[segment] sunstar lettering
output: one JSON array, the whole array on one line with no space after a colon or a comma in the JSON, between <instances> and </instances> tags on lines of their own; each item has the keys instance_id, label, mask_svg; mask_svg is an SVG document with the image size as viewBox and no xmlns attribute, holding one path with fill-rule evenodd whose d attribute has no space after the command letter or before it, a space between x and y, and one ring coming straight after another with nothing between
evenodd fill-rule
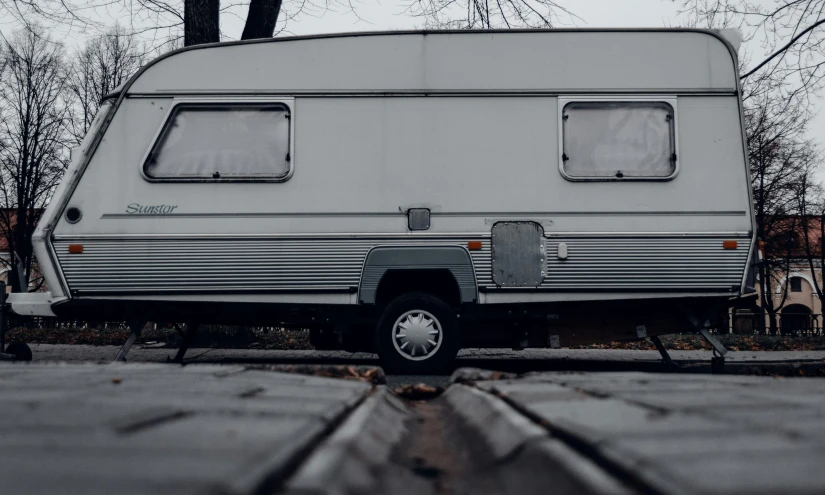
<instances>
[{"instance_id":1,"label":"sunstar lettering","mask_svg":"<svg viewBox=\"0 0 825 495\"><path fill-rule=\"evenodd\" d=\"M137 203L133 203L126 206L126 212L130 214L170 214L179 206L175 205L142 205Z\"/></svg>"}]
</instances>

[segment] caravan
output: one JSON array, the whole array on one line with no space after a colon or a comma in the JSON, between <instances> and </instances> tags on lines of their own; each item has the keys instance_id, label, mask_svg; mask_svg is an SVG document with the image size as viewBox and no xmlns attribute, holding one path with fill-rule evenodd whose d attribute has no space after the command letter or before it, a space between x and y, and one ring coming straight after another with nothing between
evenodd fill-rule
<instances>
[{"instance_id":1,"label":"caravan","mask_svg":"<svg viewBox=\"0 0 825 495\"><path fill-rule=\"evenodd\" d=\"M749 291L755 239L735 47L719 32L686 29L574 30L393 32L283 38L188 47L157 58L107 99L36 230L35 251L50 291L44 295L14 295L9 302L15 313L85 319L154 320L238 324L286 324L310 329L316 346L376 351L391 371L422 372L447 369L461 346L550 347L695 330Z\"/></svg>"}]
</instances>

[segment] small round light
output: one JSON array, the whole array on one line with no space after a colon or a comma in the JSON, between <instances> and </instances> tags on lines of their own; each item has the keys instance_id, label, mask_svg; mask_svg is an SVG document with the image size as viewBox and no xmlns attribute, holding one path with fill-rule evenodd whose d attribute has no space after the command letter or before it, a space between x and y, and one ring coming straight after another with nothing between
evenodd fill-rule
<instances>
[{"instance_id":1,"label":"small round light","mask_svg":"<svg viewBox=\"0 0 825 495\"><path fill-rule=\"evenodd\" d=\"M73 224L79 222L82 216L81 211L75 207L71 207L66 210L65 216L67 221Z\"/></svg>"}]
</instances>

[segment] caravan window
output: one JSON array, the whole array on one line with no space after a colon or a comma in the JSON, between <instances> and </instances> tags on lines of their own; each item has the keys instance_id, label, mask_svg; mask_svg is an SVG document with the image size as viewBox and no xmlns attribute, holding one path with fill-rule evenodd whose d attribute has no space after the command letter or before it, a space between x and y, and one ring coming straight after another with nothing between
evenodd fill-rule
<instances>
[{"instance_id":1,"label":"caravan window","mask_svg":"<svg viewBox=\"0 0 825 495\"><path fill-rule=\"evenodd\" d=\"M290 161L290 108L282 104L255 105L245 104L232 105L220 104L208 104L192 105L186 104L176 106L148 157L144 167L145 175L151 179L176 180L282 180L288 177L291 170Z\"/></svg>"},{"instance_id":2,"label":"caravan window","mask_svg":"<svg viewBox=\"0 0 825 495\"><path fill-rule=\"evenodd\" d=\"M569 179L671 178L676 172L675 122L673 107L667 102L653 101L579 101L565 104L562 113L562 171Z\"/></svg>"}]
</instances>

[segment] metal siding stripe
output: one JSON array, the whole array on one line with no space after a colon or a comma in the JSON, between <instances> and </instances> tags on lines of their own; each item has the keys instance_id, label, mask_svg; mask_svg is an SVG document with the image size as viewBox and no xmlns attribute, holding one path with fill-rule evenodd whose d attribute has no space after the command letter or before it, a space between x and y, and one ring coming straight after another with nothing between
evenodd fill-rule
<instances>
[{"instance_id":1,"label":"metal siding stripe","mask_svg":"<svg viewBox=\"0 0 825 495\"><path fill-rule=\"evenodd\" d=\"M54 243L61 267L71 289L83 292L127 292L231 290L333 289L347 290L358 287L364 260L370 249L383 245L466 245L468 240L481 240L489 260L489 241L475 234L443 236L429 234L420 238L389 236L385 238L377 236L330 238L323 237L254 239L240 238L236 240L199 238L151 239L60 239ZM377 286L381 276L368 269L363 276L363 283ZM69 255L67 246L72 243L83 243L83 254ZM476 284L470 269L467 274L460 275L461 281L471 285Z\"/></svg>"},{"instance_id":2,"label":"metal siding stripe","mask_svg":"<svg viewBox=\"0 0 825 495\"><path fill-rule=\"evenodd\" d=\"M576 237L563 238L555 237L548 238L545 268L546 276L540 287L544 289L597 289L601 290L620 289L730 288L739 285L745 267L750 246L750 239L737 239L740 245L735 250L723 250L722 241L727 237L709 238L692 238L688 236L673 237L624 238ZM558 243L567 243L568 259L558 260Z\"/></svg>"},{"instance_id":3,"label":"metal siding stripe","mask_svg":"<svg viewBox=\"0 0 825 495\"><path fill-rule=\"evenodd\" d=\"M353 289L361 282L375 288L380 281L380 270L361 272L363 262L370 248L383 245L466 245L467 240L480 240L483 248L470 252L479 286L493 290L490 238L471 234L463 238L455 235L441 237L431 234L423 239L376 236L328 238L323 237L258 239L254 238L220 239L198 238L151 239L146 238L59 240L54 242L59 261L71 289L95 292L205 291ZM550 290L716 289L738 286L747 260L751 240L738 237L739 247L734 250L722 250L721 240L735 238L722 235L717 237L680 235L644 238L599 236L553 237L547 236L546 276L540 288ZM452 269L459 284L473 284L472 269ZM84 244L84 254L68 255L68 244L77 242ZM557 247L559 242L568 243L568 260L557 259Z\"/></svg>"}]
</instances>

